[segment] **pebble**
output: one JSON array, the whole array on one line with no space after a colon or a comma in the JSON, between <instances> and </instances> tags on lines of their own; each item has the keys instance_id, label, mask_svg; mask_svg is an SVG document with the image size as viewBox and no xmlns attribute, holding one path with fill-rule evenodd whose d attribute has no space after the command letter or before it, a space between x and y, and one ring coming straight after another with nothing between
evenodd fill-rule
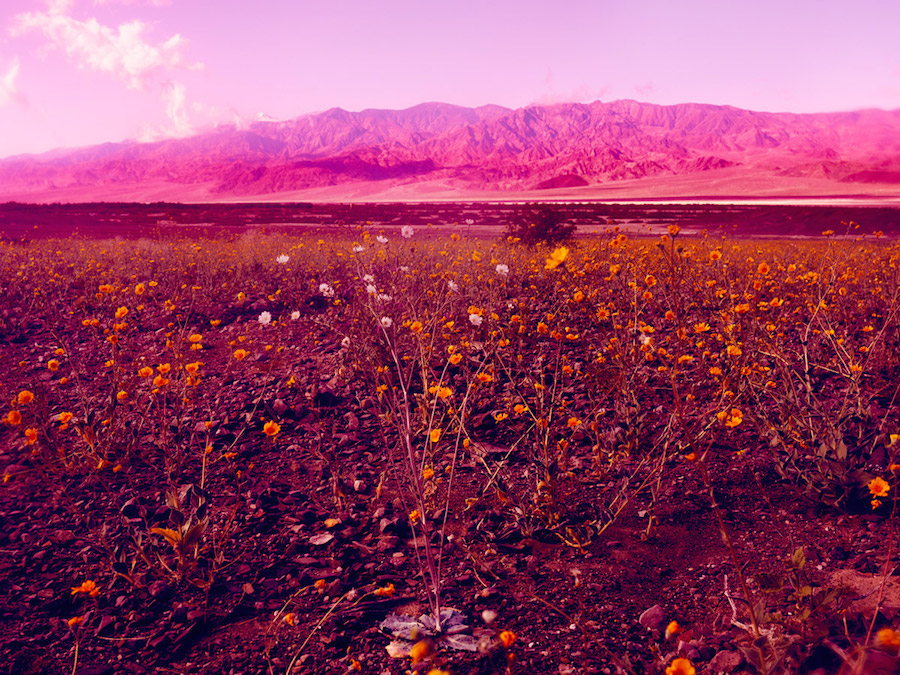
<instances>
[{"instance_id":1,"label":"pebble","mask_svg":"<svg viewBox=\"0 0 900 675\"><path fill-rule=\"evenodd\" d=\"M650 630L661 630L665 619L665 612L660 605L654 605L643 612L639 618L639 623L646 628Z\"/></svg>"},{"instance_id":2,"label":"pebble","mask_svg":"<svg viewBox=\"0 0 900 675\"><path fill-rule=\"evenodd\" d=\"M740 665L743 659L739 653L731 651L724 650L719 652L710 660L709 665L710 670L714 673L731 673Z\"/></svg>"}]
</instances>

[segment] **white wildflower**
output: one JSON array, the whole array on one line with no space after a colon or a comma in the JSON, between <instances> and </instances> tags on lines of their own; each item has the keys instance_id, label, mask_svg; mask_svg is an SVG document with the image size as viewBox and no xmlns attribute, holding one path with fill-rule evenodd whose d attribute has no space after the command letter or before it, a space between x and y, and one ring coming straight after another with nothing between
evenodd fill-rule
<instances>
[{"instance_id":1,"label":"white wildflower","mask_svg":"<svg viewBox=\"0 0 900 675\"><path fill-rule=\"evenodd\" d=\"M370 274L367 274L363 276L363 281L368 284L370 284L374 282L374 276Z\"/></svg>"},{"instance_id":2,"label":"white wildflower","mask_svg":"<svg viewBox=\"0 0 900 675\"><path fill-rule=\"evenodd\" d=\"M341 344L343 348L347 348L350 346L351 342L349 336L346 336L342 339Z\"/></svg>"},{"instance_id":3,"label":"white wildflower","mask_svg":"<svg viewBox=\"0 0 900 675\"><path fill-rule=\"evenodd\" d=\"M300 310L296 310L291 313L291 320L298 320L300 317Z\"/></svg>"},{"instance_id":4,"label":"white wildflower","mask_svg":"<svg viewBox=\"0 0 900 675\"><path fill-rule=\"evenodd\" d=\"M283 255L279 255L276 259L277 264L286 264L290 259L288 255L284 254L281 254Z\"/></svg>"},{"instance_id":5,"label":"white wildflower","mask_svg":"<svg viewBox=\"0 0 900 675\"><path fill-rule=\"evenodd\" d=\"M272 318L271 314L267 311L264 311L259 314L258 319L257 319L260 325L266 326L271 324Z\"/></svg>"},{"instance_id":6,"label":"white wildflower","mask_svg":"<svg viewBox=\"0 0 900 675\"><path fill-rule=\"evenodd\" d=\"M502 276L507 276L509 272L509 267L505 264L501 263L496 265L496 272Z\"/></svg>"},{"instance_id":7,"label":"white wildflower","mask_svg":"<svg viewBox=\"0 0 900 675\"><path fill-rule=\"evenodd\" d=\"M388 238L382 235L378 235L375 240L382 245L387 243L388 242Z\"/></svg>"},{"instance_id":8,"label":"white wildflower","mask_svg":"<svg viewBox=\"0 0 900 675\"><path fill-rule=\"evenodd\" d=\"M479 326L483 323L483 318L480 314L471 313L468 318L471 324L475 326Z\"/></svg>"},{"instance_id":9,"label":"white wildflower","mask_svg":"<svg viewBox=\"0 0 900 675\"><path fill-rule=\"evenodd\" d=\"M475 221L472 219L466 219L465 222L465 224L469 226L473 225Z\"/></svg>"},{"instance_id":10,"label":"white wildflower","mask_svg":"<svg viewBox=\"0 0 900 675\"><path fill-rule=\"evenodd\" d=\"M399 270L404 273L408 273L410 271L410 267L405 265L399 267Z\"/></svg>"},{"instance_id":11,"label":"white wildflower","mask_svg":"<svg viewBox=\"0 0 900 675\"><path fill-rule=\"evenodd\" d=\"M352 251L355 253L360 253L364 251L365 250L363 246L359 245L355 245L354 247L353 245Z\"/></svg>"},{"instance_id":12,"label":"white wildflower","mask_svg":"<svg viewBox=\"0 0 900 675\"><path fill-rule=\"evenodd\" d=\"M376 299L381 302L389 302L392 300L392 296L388 294L383 293L376 296Z\"/></svg>"},{"instance_id":13,"label":"white wildflower","mask_svg":"<svg viewBox=\"0 0 900 675\"><path fill-rule=\"evenodd\" d=\"M380 322L382 327L386 329L390 328L393 324L393 322L391 318L386 316L381 318Z\"/></svg>"},{"instance_id":14,"label":"white wildflower","mask_svg":"<svg viewBox=\"0 0 900 675\"><path fill-rule=\"evenodd\" d=\"M366 286L366 288L367 294L371 295L375 295L377 292L377 287L372 284L370 284Z\"/></svg>"},{"instance_id":15,"label":"white wildflower","mask_svg":"<svg viewBox=\"0 0 900 675\"><path fill-rule=\"evenodd\" d=\"M448 286L451 291L455 292L459 292L459 288L458 284L451 280L448 280Z\"/></svg>"},{"instance_id":16,"label":"white wildflower","mask_svg":"<svg viewBox=\"0 0 900 675\"><path fill-rule=\"evenodd\" d=\"M327 283L320 283L319 286L319 291L321 295L327 298L332 298L335 294L334 288Z\"/></svg>"},{"instance_id":17,"label":"white wildflower","mask_svg":"<svg viewBox=\"0 0 900 675\"><path fill-rule=\"evenodd\" d=\"M402 237L407 239L412 237L414 233L414 227L406 225L401 228L401 233Z\"/></svg>"}]
</instances>

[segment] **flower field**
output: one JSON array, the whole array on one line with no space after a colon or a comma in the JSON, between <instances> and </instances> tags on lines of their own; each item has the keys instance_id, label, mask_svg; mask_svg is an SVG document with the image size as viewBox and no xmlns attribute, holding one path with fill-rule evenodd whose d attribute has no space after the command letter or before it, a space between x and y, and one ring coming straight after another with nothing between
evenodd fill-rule
<instances>
[{"instance_id":1,"label":"flower field","mask_svg":"<svg viewBox=\"0 0 900 675\"><path fill-rule=\"evenodd\" d=\"M9 673L667 673L891 673L900 665L900 585L897 581L896 485L900 471L900 247L884 237L824 234L790 241L691 236L670 225L664 236L635 238L616 229L554 247L526 247L512 238L471 239L414 228L360 228L336 237L255 233L190 239L65 239L0 243L0 351L3 355L0 520L0 661Z\"/></svg>"}]
</instances>

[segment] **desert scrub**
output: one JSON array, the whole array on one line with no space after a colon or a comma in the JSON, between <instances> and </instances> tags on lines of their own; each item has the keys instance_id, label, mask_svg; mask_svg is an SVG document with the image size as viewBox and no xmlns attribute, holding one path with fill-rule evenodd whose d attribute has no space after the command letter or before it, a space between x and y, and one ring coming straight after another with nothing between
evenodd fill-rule
<instances>
[{"instance_id":1,"label":"desert scrub","mask_svg":"<svg viewBox=\"0 0 900 675\"><path fill-rule=\"evenodd\" d=\"M310 501L329 509L312 546L326 546L353 508L385 509L386 526L418 547L421 563L408 584L438 617L444 603L460 601L442 557L458 548L481 581L500 585L500 552L552 544L579 556L601 543L618 517L640 513L642 533L652 543L663 498L682 499L671 475L691 469L713 473L707 488L727 522L727 490L714 479L721 468L754 471L763 495L771 482L783 478L816 508L866 512L876 519L892 514L898 423L897 246L875 241L768 242L685 236L675 228L663 238L629 237L618 231L557 246L522 247L505 239L422 238L370 228L327 239L258 234L217 239L3 243L1 271L4 349L13 376L3 381L2 434L17 459L6 483L35 478L53 486L96 485L123 490L139 471L154 476L156 492L102 517L128 520L128 535L108 541L107 579L92 573L100 587L115 581L143 591L156 582L177 585L183 592L206 591L231 564L267 490L256 482L257 465L278 449L287 481L308 472L317 483ZM341 451L364 431L380 444L375 479L359 479ZM826 596L810 615L833 633L838 625ZM869 622L861 632L849 626L854 643L868 649L882 625ZM761 636L771 619L758 613ZM738 569L747 558L736 542ZM313 605L291 605L297 617Z\"/></svg>"}]
</instances>

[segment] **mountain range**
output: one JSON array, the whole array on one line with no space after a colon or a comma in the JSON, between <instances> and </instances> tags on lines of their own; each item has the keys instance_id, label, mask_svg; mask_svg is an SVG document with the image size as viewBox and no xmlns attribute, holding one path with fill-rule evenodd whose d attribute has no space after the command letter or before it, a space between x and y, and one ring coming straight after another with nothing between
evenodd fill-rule
<instances>
[{"instance_id":1,"label":"mountain range","mask_svg":"<svg viewBox=\"0 0 900 675\"><path fill-rule=\"evenodd\" d=\"M728 106L689 104L665 106L623 100L605 103L538 105L515 109L491 105L471 109L442 103L425 103L403 110L368 110L350 112L337 108L287 121L260 120L241 125L222 125L194 136L149 143L123 142L0 159L0 201L194 201L424 199L457 198L565 198L729 195L733 196L896 195L900 189L900 111L868 110L834 113L802 114L755 112Z\"/></svg>"}]
</instances>

